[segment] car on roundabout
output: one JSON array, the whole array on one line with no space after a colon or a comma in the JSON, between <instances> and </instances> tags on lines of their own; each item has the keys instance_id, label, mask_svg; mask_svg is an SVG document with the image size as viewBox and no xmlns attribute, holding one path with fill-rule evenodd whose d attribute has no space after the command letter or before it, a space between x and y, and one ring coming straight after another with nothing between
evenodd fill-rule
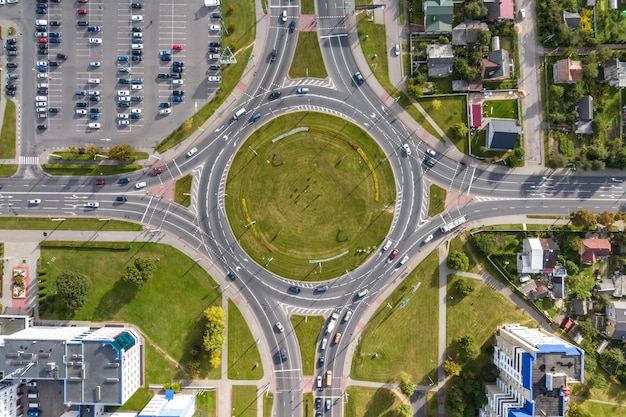
<instances>
[{"instance_id":1,"label":"car on roundabout","mask_svg":"<svg viewBox=\"0 0 626 417\"><path fill-rule=\"evenodd\" d=\"M134 188L137 189L142 189L146 187L147 183L145 182L139 182L135 184Z\"/></svg>"},{"instance_id":2,"label":"car on roundabout","mask_svg":"<svg viewBox=\"0 0 626 417\"><path fill-rule=\"evenodd\" d=\"M276 322L275 325L276 329L281 333L283 333L285 330L283 326L280 322Z\"/></svg>"},{"instance_id":3,"label":"car on roundabout","mask_svg":"<svg viewBox=\"0 0 626 417\"><path fill-rule=\"evenodd\" d=\"M395 258L397 255L399 251L399 249L395 248L391 253L388 258L387 263L391 263Z\"/></svg>"}]
</instances>

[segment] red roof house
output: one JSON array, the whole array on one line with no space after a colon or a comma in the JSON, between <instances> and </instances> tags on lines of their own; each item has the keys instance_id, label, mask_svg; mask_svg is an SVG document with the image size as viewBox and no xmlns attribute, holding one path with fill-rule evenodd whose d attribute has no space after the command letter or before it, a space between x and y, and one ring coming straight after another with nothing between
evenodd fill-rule
<instances>
[{"instance_id":1,"label":"red roof house","mask_svg":"<svg viewBox=\"0 0 626 417\"><path fill-rule=\"evenodd\" d=\"M574 61L568 58L557 61L553 66L554 83L577 83L582 81L583 75L583 69L581 61Z\"/></svg>"},{"instance_id":2,"label":"red roof house","mask_svg":"<svg viewBox=\"0 0 626 417\"><path fill-rule=\"evenodd\" d=\"M582 240L581 249L581 260L583 264L592 265L596 262L598 258L602 258L607 257L611 254L611 242L607 239L599 239L594 237Z\"/></svg>"}]
</instances>

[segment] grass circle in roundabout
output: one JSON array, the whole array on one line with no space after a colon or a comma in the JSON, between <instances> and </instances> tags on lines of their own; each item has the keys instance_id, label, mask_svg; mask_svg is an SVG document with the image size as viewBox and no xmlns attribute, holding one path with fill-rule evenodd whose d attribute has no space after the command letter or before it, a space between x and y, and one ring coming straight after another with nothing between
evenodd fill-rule
<instances>
[{"instance_id":1,"label":"grass circle in roundabout","mask_svg":"<svg viewBox=\"0 0 626 417\"><path fill-rule=\"evenodd\" d=\"M392 169L383 151L369 135L357 126L342 119L319 113L295 113L277 118L262 126L242 145L233 160L227 176L225 206L231 228L242 247L257 263L280 276L297 280L320 280L335 277L355 268L376 251L388 232L393 218L396 192Z\"/></svg>"}]
</instances>

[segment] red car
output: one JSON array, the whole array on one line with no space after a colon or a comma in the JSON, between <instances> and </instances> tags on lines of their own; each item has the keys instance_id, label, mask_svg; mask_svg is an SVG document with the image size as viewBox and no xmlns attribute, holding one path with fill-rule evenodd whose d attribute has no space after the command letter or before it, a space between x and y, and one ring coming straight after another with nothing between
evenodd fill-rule
<instances>
[{"instance_id":1,"label":"red car","mask_svg":"<svg viewBox=\"0 0 626 417\"><path fill-rule=\"evenodd\" d=\"M393 250L389 256L388 261L386 262L390 263L397 255L399 251L397 248Z\"/></svg>"},{"instance_id":2,"label":"red car","mask_svg":"<svg viewBox=\"0 0 626 417\"><path fill-rule=\"evenodd\" d=\"M85 15L88 14L88 11L84 9L79 9L78 11L77 9L77 14L81 15Z\"/></svg>"},{"instance_id":3,"label":"red car","mask_svg":"<svg viewBox=\"0 0 626 417\"><path fill-rule=\"evenodd\" d=\"M47 39L45 38L38 38L38 43L47 43Z\"/></svg>"},{"instance_id":4,"label":"red car","mask_svg":"<svg viewBox=\"0 0 626 417\"><path fill-rule=\"evenodd\" d=\"M105 180L103 179L97 179L94 181L94 185L98 186L102 186L105 185Z\"/></svg>"},{"instance_id":5,"label":"red car","mask_svg":"<svg viewBox=\"0 0 626 417\"><path fill-rule=\"evenodd\" d=\"M163 167L153 168L151 175L154 176L158 175L164 172L164 168Z\"/></svg>"},{"instance_id":6,"label":"red car","mask_svg":"<svg viewBox=\"0 0 626 417\"><path fill-rule=\"evenodd\" d=\"M173 49L176 50L183 50L184 48L182 44L175 44L174 46L173 44Z\"/></svg>"}]
</instances>

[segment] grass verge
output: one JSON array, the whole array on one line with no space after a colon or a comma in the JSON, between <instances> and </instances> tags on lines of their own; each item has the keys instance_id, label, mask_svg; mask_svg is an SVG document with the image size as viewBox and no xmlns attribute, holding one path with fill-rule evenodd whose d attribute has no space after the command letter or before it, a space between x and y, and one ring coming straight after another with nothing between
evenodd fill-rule
<instances>
[{"instance_id":1,"label":"grass verge","mask_svg":"<svg viewBox=\"0 0 626 417\"><path fill-rule=\"evenodd\" d=\"M607 374L604 370L598 368L592 372L585 370L585 380L589 381L593 376L598 375L602 376L607 382L607 386L603 389L593 388L589 388L588 385L574 384L572 388L572 395L595 400L622 404L626 404L626 390L624 390L623 385L612 376Z\"/></svg>"},{"instance_id":2,"label":"grass verge","mask_svg":"<svg viewBox=\"0 0 626 417\"><path fill-rule=\"evenodd\" d=\"M129 222L115 220L103 221L92 218L67 218L62 221L52 221L51 218L30 218L18 217L14 218L4 217L0 217L0 230L48 230L52 231L57 230L108 231L141 231L143 227L142 225Z\"/></svg>"},{"instance_id":3,"label":"grass verge","mask_svg":"<svg viewBox=\"0 0 626 417\"><path fill-rule=\"evenodd\" d=\"M346 417L381 416L396 416L395 409L402 403L390 390L364 387L351 386L346 391L348 395L348 401L344 407Z\"/></svg>"},{"instance_id":4,"label":"grass verge","mask_svg":"<svg viewBox=\"0 0 626 417\"><path fill-rule=\"evenodd\" d=\"M271 393L269 395L265 394L263 394L263 417L272 417L273 405L273 397Z\"/></svg>"},{"instance_id":5,"label":"grass verge","mask_svg":"<svg viewBox=\"0 0 626 417\"><path fill-rule=\"evenodd\" d=\"M464 96L450 96L448 97L424 98L419 99L418 101L434 121L462 153L466 154L468 150L467 138L460 140L456 138L452 131L452 127L455 123L462 122L467 124L466 104L466 100Z\"/></svg>"},{"instance_id":6,"label":"grass verge","mask_svg":"<svg viewBox=\"0 0 626 417\"><path fill-rule=\"evenodd\" d=\"M433 392L429 391L430 392L426 392L426 398L425 417L438 417L438 396L437 392Z\"/></svg>"},{"instance_id":7,"label":"grass verge","mask_svg":"<svg viewBox=\"0 0 626 417\"><path fill-rule=\"evenodd\" d=\"M195 262L173 247L156 243L130 243L130 250L78 249L72 248L41 249L42 264L48 270L47 295L44 303L40 304L40 315L42 319L65 320L81 320L97 322L128 322L137 326L157 345L182 364L195 362L200 364L200 373L203 378L219 378L220 370L212 370L202 355L202 341L204 329L203 311L211 305L221 305L221 296L215 288L217 283ZM63 307L56 293L56 279L59 273L65 271L80 271L87 279L90 288L83 309L72 312ZM138 258L150 258L156 260L156 268L151 279L141 287L137 288L121 280L121 276L128 264ZM166 317L168 320L155 320L155 317ZM169 381L147 381L156 383Z\"/></svg>"},{"instance_id":8,"label":"grass verge","mask_svg":"<svg viewBox=\"0 0 626 417\"><path fill-rule=\"evenodd\" d=\"M263 369L259 352L254 338L241 312L233 302L229 299L228 306L228 378L235 380L257 380L262 378L263 374Z\"/></svg>"},{"instance_id":9,"label":"grass verge","mask_svg":"<svg viewBox=\"0 0 626 417\"><path fill-rule=\"evenodd\" d=\"M12 175L16 172L19 167L19 165L15 164L0 164L0 177L8 177Z\"/></svg>"},{"instance_id":10,"label":"grass verge","mask_svg":"<svg viewBox=\"0 0 626 417\"><path fill-rule=\"evenodd\" d=\"M328 75L321 52L317 32L299 32L295 55L289 70L289 77L293 79L306 77L323 79L328 77Z\"/></svg>"},{"instance_id":11,"label":"grass verge","mask_svg":"<svg viewBox=\"0 0 626 417\"><path fill-rule=\"evenodd\" d=\"M447 192L446 190L434 184L430 185L429 199L429 203L428 216L432 217L437 215L445 210L445 204Z\"/></svg>"},{"instance_id":12,"label":"grass verge","mask_svg":"<svg viewBox=\"0 0 626 417\"><path fill-rule=\"evenodd\" d=\"M303 417L307 417L312 416L315 414L314 403L314 398L313 393L308 392L303 394Z\"/></svg>"},{"instance_id":13,"label":"grass verge","mask_svg":"<svg viewBox=\"0 0 626 417\"><path fill-rule=\"evenodd\" d=\"M153 397L153 392L146 387L140 387L130 398L129 400L120 407L116 408L114 407L110 407L118 411L138 411L142 410Z\"/></svg>"},{"instance_id":14,"label":"grass verge","mask_svg":"<svg viewBox=\"0 0 626 417\"><path fill-rule=\"evenodd\" d=\"M16 107L13 100L7 100L5 110L2 127L0 134L0 159L12 159L16 157Z\"/></svg>"},{"instance_id":15,"label":"grass verge","mask_svg":"<svg viewBox=\"0 0 626 417\"><path fill-rule=\"evenodd\" d=\"M88 154L76 154L69 152L54 152L54 155L57 155L61 158L56 158L60 160L73 161L91 161L95 160ZM133 152L131 161L142 160L150 158L148 152ZM105 160L118 161L120 160L109 159L97 156L96 161L101 160Z\"/></svg>"},{"instance_id":16,"label":"grass verge","mask_svg":"<svg viewBox=\"0 0 626 417\"><path fill-rule=\"evenodd\" d=\"M181 178L176 181L174 200L176 203L180 204L185 207L189 207L191 204L191 196L190 198L193 177L189 174Z\"/></svg>"},{"instance_id":17,"label":"grass verge","mask_svg":"<svg viewBox=\"0 0 626 417\"><path fill-rule=\"evenodd\" d=\"M41 165L43 171L50 175L73 176L87 176L110 175L115 175L128 172L140 170L145 168L141 165L130 164L126 165L109 165L87 164L54 164L50 163Z\"/></svg>"},{"instance_id":18,"label":"grass verge","mask_svg":"<svg viewBox=\"0 0 626 417\"><path fill-rule=\"evenodd\" d=\"M257 417L257 387L248 385L232 385L232 406L233 408L232 417Z\"/></svg>"},{"instance_id":19,"label":"grass verge","mask_svg":"<svg viewBox=\"0 0 626 417\"><path fill-rule=\"evenodd\" d=\"M471 235L468 233L464 233L453 238L450 242L449 253L456 251L464 253L468 256L469 262L469 267L468 272L475 273L480 272L480 268L478 255L475 249L473 244L469 240Z\"/></svg>"},{"instance_id":20,"label":"grass verge","mask_svg":"<svg viewBox=\"0 0 626 417\"><path fill-rule=\"evenodd\" d=\"M623 405L619 405L605 404L589 401L584 401L586 402L576 403L583 409L587 411L594 417L626 417L626 409Z\"/></svg>"},{"instance_id":21,"label":"grass verge","mask_svg":"<svg viewBox=\"0 0 626 417\"><path fill-rule=\"evenodd\" d=\"M303 375L315 375L315 358L317 350L317 344L320 331L324 325L324 318L319 316L303 316L293 315L290 319L295 330L299 345L302 361L302 369Z\"/></svg>"},{"instance_id":22,"label":"grass verge","mask_svg":"<svg viewBox=\"0 0 626 417\"><path fill-rule=\"evenodd\" d=\"M210 391L204 391L196 393L196 413L200 413L198 415L194 414L194 416L199 417L216 417L216 390Z\"/></svg>"},{"instance_id":23,"label":"grass verge","mask_svg":"<svg viewBox=\"0 0 626 417\"><path fill-rule=\"evenodd\" d=\"M438 307L439 280L438 273L439 263L438 252L434 251L406 277L400 286L382 303L365 328L355 352L352 364L352 375L354 379L384 382L399 381L400 372L404 371L412 375L414 383L424 385L429 385L429 376L436 381L437 358L438 321L432 317L437 317ZM413 294L413 288L419 283L421 283L418 289ZM409 302L402 309L401 306L408 298ZM391 310L386 304L392 305Z\"/></svg>"}]
</instances>

